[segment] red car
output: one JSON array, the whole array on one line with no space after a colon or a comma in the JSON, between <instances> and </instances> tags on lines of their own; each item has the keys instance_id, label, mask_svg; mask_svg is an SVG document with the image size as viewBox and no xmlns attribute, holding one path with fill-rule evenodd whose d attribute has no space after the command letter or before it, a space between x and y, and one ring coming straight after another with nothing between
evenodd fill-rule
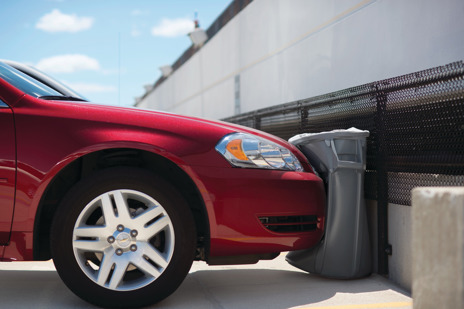
<instances>
[{"instance_id":1,"label":"red car","mask_svg":"<svg viewBox=\"0 0 464 309\"><path fill-rule=\"evenodd\" d=\"M0 257L2 261L38 261L52 259L61 278L74 293L92 303L107 307L137 307L157 302L171 294L181 283L190 269L193 260L203 260L210 264L231 264L254 263L261 259L272 259L280 252L312 247L320 241L324 230L325 198L323 183L313 172L306 159L299 150L287 142L269 134L241 126L160 112L92 104L71 90L32 68L14 62L0 61Z\"/></svg>"}]
</instances>

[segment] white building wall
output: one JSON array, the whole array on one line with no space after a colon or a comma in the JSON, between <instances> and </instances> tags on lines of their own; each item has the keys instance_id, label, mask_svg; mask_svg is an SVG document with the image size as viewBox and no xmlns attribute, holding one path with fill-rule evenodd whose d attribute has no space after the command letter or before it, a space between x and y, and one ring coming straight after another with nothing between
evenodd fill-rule
<instances>
[{"instance_id":1,"label":"white building wall","mask_svg":"<svg viewBox=\"0 0 464 309\"><path fill-rule=\"evenodd\" d=\"M453 62L464 59L464 18L464 0L324 0L255 0L226 25L192 57L157 88L145 96L137 106L209 118L223 118L235 114L234 84L236 75L240 75L240 113L322 94Z\"/></svg>"}]
</instances>

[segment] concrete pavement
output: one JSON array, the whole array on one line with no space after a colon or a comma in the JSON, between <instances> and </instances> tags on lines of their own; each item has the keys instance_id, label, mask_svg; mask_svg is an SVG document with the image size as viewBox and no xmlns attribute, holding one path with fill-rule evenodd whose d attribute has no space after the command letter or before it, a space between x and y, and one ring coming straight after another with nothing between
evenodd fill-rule
<instances>
[{"instance_id":1,"label":"concrete pavement","mask_svg":"<svg viewBox=\"0 0 464 309\"><path fill-rule=\"evenodd\" d=\"M291 308L347 309L362 308L412 308L412 301L410 295L398 288L385 278L375 275L357 280L336 280L323 278L308 274L293 267L285 261L285 254L271 261L262 261L255 265L209 266L202 262L195 262L187 278L178 290L166 300L149 308L239 309L262 308L276 309ZM66 288L53 267L53 262L22 262L0 263L0 308L97 308L82 301Z\"/></svg>"}]
</instances>

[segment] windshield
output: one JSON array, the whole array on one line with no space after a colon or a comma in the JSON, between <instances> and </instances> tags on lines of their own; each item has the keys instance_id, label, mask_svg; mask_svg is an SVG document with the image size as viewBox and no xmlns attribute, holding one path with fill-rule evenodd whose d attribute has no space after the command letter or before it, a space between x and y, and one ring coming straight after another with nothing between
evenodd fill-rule
<instances>
[{"instance_id":1,"label":"windshield","mask_svg":"<svg viewBox=\"0 0 464 309\"><path fill-rule=\"evenodd\" d=\"M60 82L35 68L21 63L8 60L0 60L0 61L21 72L27 75L41 83L51 88L65 96L69 99L75 98L79 99L83 101L88 101L84 97Z\"/></svg>"},{"instance_id":2,"label":"windshield","mask_svg":"<svg viewBox=\"0 0 464 309\"><path fill-rule=\"evenodd\" d=\"M26 93L30 95L35 97L50 96L62 96L62 94L47 86L43 84L29 76L21 72L2 62L0 62L0 77L17 88Z\"/></svg>"},{"instance_id":3,"label":"windshield","mask_svg":"<svg viewBox=\"0 0 464 309\"><path fill-rule=\"evenodd\" d=\"M48 100L86 101L88 101L69 88L41 72L33 68L17 63L9 61L0 61L0 78L2 78L17 88L32 96L43 99Z\"/></svg>"}]
</instances>

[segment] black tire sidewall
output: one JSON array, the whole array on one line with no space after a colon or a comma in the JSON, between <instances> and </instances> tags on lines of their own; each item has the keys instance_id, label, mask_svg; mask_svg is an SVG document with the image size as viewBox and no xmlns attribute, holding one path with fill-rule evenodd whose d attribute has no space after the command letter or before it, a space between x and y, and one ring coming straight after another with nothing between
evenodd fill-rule
<instances>
[{"instance_id":1,"label":"black tire sidewall","mask_svg":"<svg viewBox=\"0 0 464 309\"><path fill-rule=\"evenodd\" d=\"M194 257L196 236L193 216L185 200L179 192L171 184L149 172L137 168L119 167L100 171L76 184L66 195L58 207L51 229L51 244L53 260L60 276L66 285L78 296L96 305L107 307L138 307L148 305L159 301L173 293L182 282L190 269ZM139 289L130 291L116 291L104 288L95 283L82 271L75 258L72 246L72 240L73 230L78 217L86 205L96 197L106 192L120 189L130 189L140 191L154 198L167 212L174 228L175 242L173 255L168 266L160 276L152 283Z\"/></svg>"}]
</instances>

